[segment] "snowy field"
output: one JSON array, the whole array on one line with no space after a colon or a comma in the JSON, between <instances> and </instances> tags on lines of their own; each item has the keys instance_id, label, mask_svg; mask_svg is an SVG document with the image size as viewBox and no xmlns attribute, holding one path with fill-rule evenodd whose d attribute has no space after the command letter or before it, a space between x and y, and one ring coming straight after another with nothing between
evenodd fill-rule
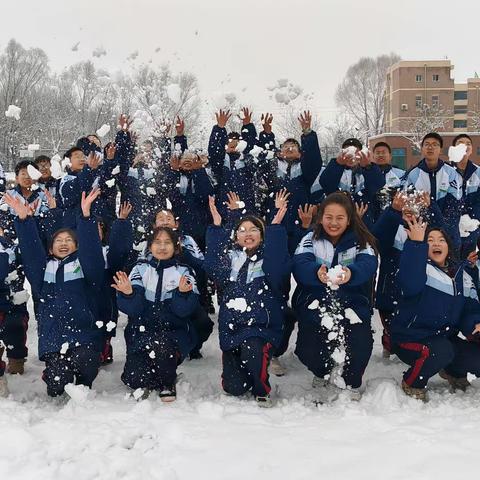
<instances>
[{"instance_id":1,"label":"snowy field","mask_svg":"<svg viewBox=\"0 0 480 480\"><path fill-rule=\"evenodd\" d=\"M172 404L164 404L155 396L139 402L130 397L120 380L125 352L122 319L119 333L114 342L114 363L101 371L90 393L77 386L71 392L72 398L65 404L59 405L47 398L45 386L41 379L42 365L37 359L35 321L31 322L29 334L30 355L24 376L8 377L11 394L8 399L0 399L0 479L26 479L160 479L165 480L302 479L450 479L459 477L475 478L479 471L478 448L480 444L480 380L466 393L449 394L444 381L435 376L428 405L406 397L397 385L404 367L396 358L386 361L382 359L379 337L376 333L374 353L365 376L366 391L358 404L340 400L329 406L314 406L315 392L311 386L312 376L289 349L284 358L289 373L283 378L271 378L276 405L270 409L260 409L252 399L237 399L223 395L220 388L220 355L216 331L204 348L204 360L186 361L179 369L183 374L178 386L178 400Z\"/></svg>"}]
</instances>

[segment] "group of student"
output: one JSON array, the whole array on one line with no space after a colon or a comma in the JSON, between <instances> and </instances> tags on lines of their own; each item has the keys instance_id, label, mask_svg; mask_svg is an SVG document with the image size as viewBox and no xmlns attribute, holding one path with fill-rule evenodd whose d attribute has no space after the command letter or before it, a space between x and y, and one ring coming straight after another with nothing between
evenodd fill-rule
<instances>
[{"instance_id":1,"label":"group of student","mask_svg":"<svg viewBox=\"0 0 480 480\"><path fill-rule=\"evenodd\" d=\"M182 119L177 118L173 143L166 134L138 145L129 117L122 115L115 141L103 146L96 134L82 138L64 154L64 172L46 155L15 166L15 186L4 193L0 205L0 351L8 360L8 367L0 355L0 396L9 395L5 372L22 374L27 356L28 294L23 283L28 279L38 331L38 355L45 364L43 377L50 397L64 397L67 383L92 386L100 367L113 361L111 339L115 334L119 311L129 316L125 330L126 360L121 379L141 399L155 391L164 403L176 399L177 366L186 359L202 359L201 348L212 332L213 294L219 303L218 330L222 361L221 385L225 393L236 397L251 392L259 406L271 407L269 372L279 376L286 373L279 359L285 352L296 324L298 329L295 353L313 375L313 385L322 404L341 397L360 399L363 375L371 356L373 344L371 318L376 307L383 323L382 343L385 357L394 354L409 366L400 384L407 395L426 401L428 381L438 373L455 390L469 387L468 374L480 376L480 314L477 245L479 227L460 233L460 217L468 214L470 221L480 220L480 169L470 160L473 145L468 134L457 135L452 144L466 144L464 160L452 165L440 159L444 139L433 132L422 138L422 160L407 172L392 166L391 146L381 141L369 152L356 137L344 141L338 156L323 164L316 133L311 128L310 112L300 114L301 139L289 138L277 146L270 114L261 115L262 130L258 135L249 110L244 108L241 132L227 132L230 111L218 111L208 144L208 156L189 150Z\"/></svg>"}]
</instances>

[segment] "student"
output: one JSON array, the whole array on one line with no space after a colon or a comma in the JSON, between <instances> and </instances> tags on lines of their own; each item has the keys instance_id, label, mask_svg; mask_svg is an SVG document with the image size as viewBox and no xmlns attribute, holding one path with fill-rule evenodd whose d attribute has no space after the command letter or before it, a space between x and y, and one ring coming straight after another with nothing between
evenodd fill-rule
<instances>
[{"instance_id":1,"label":"student","mask_svg":"<svg viewBox=\"0 0 480 480\"><path fill-rule=\"evenodd\" d=\"M430 194L432 203L436 202L442 215L441 217L433 217L428 220L431 226L444 225L452 239L456 247L460 247L459 221L461 212L462 178L458 172L439 158L443 144L443 139L438 133L432 132L424 136L421 143L421 150L424 158L413 168L407 174L404 186L404 190L426 191Z\"/></svg>"},{"instance_id":2,"label":"student","mask_svg":"<svg viewBox=\"0 0 480 480\"><path fill-rule=\"evenodd\" d=\"M392 153L390 145L385 142L377 142L373 148L372 155L372 162L379 166L385 181L384 187L377 193L370 206L372 213L372 221L375 222L383 211L392 203L392 200L394 193L403 187L403 178L405 175L405 171L392 165Z\"/></svg>"},{"instance_id":3,"label":"student","mask_svg":"<svg viewBox=\"0 0 480 480\"><path fill-rule=\"evenodd\" d=\"M39 339L38 350L40 360L45 362L43 378L47 385L47 395L54 397L63 395L66 385L73 382L91 387L94 380L97 376L103 337L102 332L95 323L98 317L95 302L95 291L103 286L104 264L100 240L96 223L90 215L91 206L99 194L98 190L92 192L87 196L82 192L81 205L82 217L78 220L76 233L69 229L59 229L54 235L47 255L40 240L35 223L29 214L29 209L17 198L6 196L6 202L17 213L18 217L15 223L26 274L31 286L34 297L38 299L36 312Z\"/></svg>"},{"instance_id":4,"label":"student","mask_svg":"<svg viewBox=\"0 0 480 480\"><path fill-rule=\"evenodd\" d=\"M294 305L299 320L296 353L300 360L314 375L314 387L322 387L319 393L321 402L333 401L343 390L351 399L359 399L363 373L371 356L373 341L371 326L372 307L371 302L371 282L374 277L378 264L374 247L375 241L356 212L354 204L348 193L337 192L327 196L320 206L314 231L304 237L297 248L293 261L293 273L298 285Z\"/></svg>"},{"instance_id":5,"label":"student","mask_svg":"<svg viewBox=\"0 0 480 480\"><path fill-rule=\"evenodd\" d=\"M391 331L393 352L410 367L403 375L402 388L408 396L427 401L427 385L430 378L438 373L450 382L451 387L464 389L469 385L466 377L468 372L480 377L480 350L477 344L464 340L457 336L459 331L467 336L480 334L480 306L472 278L465 270L466 263L455 266L453 244L444 230L433 227L426 232L426 223L420 223L414 218L408 221L408 237L401 256L397 277L402 293L400 303L392 318Z\"/></svg>"},{"instance_id":6,"label":"student","mask_svg":"<svg viewBox=\"0 0 480 480\"><path fill-rule=\"evenodd\" d=\"M190 320L198 305L198 292L192 270L177 261L181 250L177 233L168 228L159 227L155 229L148 242L150 256L138 262L128 277L124 272L117 272L112 285L118 292L117 300L119 310L128 315L128 324L125 330L125 338L127 346L127 357L121 380L132 389L144 389L145 396L152 390L157 391L161 401L170 402L176 399L176 368L196 345L195 332Z\"/></svg>"},{"instance_id":7,"label":"student","mask_svg":"<svg viewBox=\"0 0 480 480\"><path fill-rule=\"evenodd\" d=\"M51 172L51 158L45 155L40 155L35 158L34 164L41 174L41 176L38 180L38 185L43 191L48 190L51 195L55 197L57 189L58 180L52 177Z\"/></svg>"},{"instance_id":8,"label":"student","mask_svg":"<svg viewBox=\"0 0 480 480\"><path fill-rule=\"evenodd\" d=\"M271 407L268 366L273 350L278 346L282 336L284 312L286 301L284 294L285 283L289 280L291 269L291 261L288 253L286 230L280 224L286 212L286 206L279 210L273 220L272 225L265 228L263 221L255 216L244 216L234 228L234 247L229 249L230 232L221 227L222 219L214 203L214 198L210 196L210 208L214 224L207 229L207 247L205 259L205 269L210 277L215 281L222 293L220 302L219 325L220 347L222 351L222 387L228 394L239 396L251 390L259 406Z\"/></svg>"},{"instance_id":9,"label":"student","mask_svg":"<svg viewBox=\"0 0 480 480\"><path fill-rule=\"evenodd\" d=\"M349 138L343 142L341 151L338 155L336 159L332 159L325 168L320 177L320 185L325 195L332 193L339 190L349 192L352 196L355 203L370 205L374 200L376 196L385 184L385 179L378 165L372 163L369 157L362 151L363 145L357 138ZM373 222L373 213L369 207L364 218L364 222L369 224ZM349 148L354 150L352 152L348 151Z\"/></svg>"},{"instance_id":10,"label":"student","mask_svg":"<svg viewBox=\"0 0 480 480\"><path fill-rule=\"evenodd\" d=\"M462 200L461 215L465 214L476 220L480 220L480 168L470 160L472 153L472 141L469 135L463 133L456 136L452 142L452 146L456 146L462 144L466 146L466 152L464 157L460 162L451 164L462 178ZM466 237L462 237L462 257L466 257L475 247L477 241L480 235L480 229L478 228Z\"/></svg>"},{"instance_id":11,"label":"student","mask_svg":"<svg viewBox=\"0 0 480 480\"><path fill-rule=\"evenodd\" d=\"M128 203L124 203L119 210L118 219L113 222L109 229L100 217L96 217L100 239L102 243L102 247L105 271L103 288L97 293L98 309L99 314L98 321L102 323L102 330L104 334L104 342L101 354L101 365L106 365L113 362L113 348L110 340L116 335L116 326L118 319L118 311L116 299L116 291L111 286L114 276L116 272L125 268L129 254L133 245L133 235L132 226L128 217L133 207Z\"/></svg>"},{"instance_id":12,"label":"student","mask_svg":"<svg viewBox=\"0 0 480 480\"><path fill-rule=\"evenodd\" d=\"M383 327L382 343L384 357L388 358L391 353L391 343L389 327L393 313L396 309L401 296L400 287L396 279L400 258L407 236L407 227L406 220L416 217L428 218L436 215L441 218L441 214L436 203L431 203L429 194L426 192L411 199L403 192L397 192L393 199L392 203L380 216L378 220L370 229L376 239L381 259L375 297L375 306L378 310Z\"/></svg>"},{"instance_id":13,"label":"student","mask_svg":"<svg viewBox=\"0 0 480 480\"><path fill-rule=\"evenodd\" d=\"M181 247L181 252L179 256L179 261L193 268L200 296L200 305L196 310L191 320L197 334L197 343L188 356L192 359L202 359L201 349L203 345L208 339L213 330L213 323L208 315L212 303L212 299L209 290L208 292L207 277L204 268L204 254L196 242L191 236L183 234L178 217L177 218L171 210L160 210L156 215L154 228L162 227L171 229L178 233Z\"/></svg>"}]
</instances>

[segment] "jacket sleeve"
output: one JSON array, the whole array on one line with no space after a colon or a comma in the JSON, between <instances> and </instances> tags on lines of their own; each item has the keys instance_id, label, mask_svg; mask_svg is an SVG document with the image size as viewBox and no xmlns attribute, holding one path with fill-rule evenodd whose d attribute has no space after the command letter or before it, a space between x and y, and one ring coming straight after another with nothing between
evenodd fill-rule
<instances>
[{"instance_id":1,"label":"jacket sleeve","mask_svg":"<svg viewBox=\"0 0 480 480\"><path fill-rule=\"evenodd\" d=\"M413 241L408 239L405 243L400 259L399 268L397 275L397 280L404 296L414 296L420 294L425 287L427 279L426 272L426 267L428 256L428 244L424 242Z\"/></svg>"},{"instance_id":2,"label":"jacket sleeve","mask_svg":"<svg viewBox=\"0 0 480 480\"><path fill-rule=\"evenodd\" d=\"M293 259L293 275L298 284L305 286L314 286L312 287L324 286L320 281L317 274L320 267L317 262L314 253L312 239L312 232L303 237L296 249Z\"/></svg>"},{"instance_id":3,"label":"jacket sleeve","mask_svg":"<svg viewBox=\"0 0 480 480\"><path fill-rule=\"evenodd\" d=\"M359 286L373 279L377 270L378 264L378 260L372 247L367 244L366 249L360 250L356 256L355 261L347 267L351 270L351 278L346 284L350 286Z\"/></svg>"},{"instance_id":4,"label":"jacket sleeve","mask_svg":"<svg viewBox=\"0 0 480 480\"><path fill-rule=\"evenodd\" d=\"M291 258L288 251L288 242L286 229L281 225L271 225L266 228L264 246L264 252L262 269L270 284L280 290L285 283L289 278L291 274L292 266Z\"/></svg>"},{"instance_id":5,"label":"jacket sleeve","mask_svg":"<svg viewBox=\"0 0 480 480\"><path fill-rule=\"evenodd\" d=\"M225 156L225 147L227 143L227 138L228 138L226 129L222 128L217 125L214 125L209 139L208 151L209 159L209 163L211 167L212 171L218 182L220 182L221 175Z\"/></svg>"},{"instance_id":6,"label":"jacket sleeve","mask_svg":"<svg viewBox=\"0 0 480 480\"><path fill-rule=\"evenodd\" d=\"M339 184L345 168L336 161L336 159L332 159L327 165L324 170L320 177L320 184L325 194L328 195L338 190L339 188Z\"/></svg>"},{"instance_id":7,"label":"jacket sleeve","mask_svg":"<svg viewBox=\"0 0 480 480\"><path fill-rule=\"evenodd\" d=\"M206 235L206 249L204 265L204 269L211 279L221 284L225 284L229 279L231 268L231 264L227 249L229 238L228 231L221 227L212 225L208 227Z\"/></svg>"},{"instance_id":8,"label":"jacket sleeve","mask_svg":"<svg viewBox=\"0 0 480 480\"><path fill-rule=\"evenodd\" d=\"M243 125L241 129L241 136L243 140L247 142L247 146L244 151L243 153L246 154L250 152L250 151L254 146L257 142L257 134L256 129L253 123L248 123L250 124Z\"/></svg>"},{"instance_id":9,"label":"jacket sleeve","mask_svg":"<svg viewBox=\"0 0 480 480\"><path fill-rule=\"evenodd\" d=\"M126 295L117 291L117 301L118 309L125 314L130 317L134 317L141 316L143 312L144 306L144 290L143 286L135 285L133 287L133 293L130 295Z\"/></svg>"},{"instance_id":10,"label":"jacket sleeve","mask_svg":"<svg viewBox=\"0 0 480 480\"><path fill-rule=\"evenodd\" d=\"M133 246L133 230L132 225L129 219L117 219L112 224L109 236L109 247L107 257L109 268L116 272L117 271L123 268L126 262L126 258Z\"/></svg>"},{"instance_id":11,"label":"jacket sleeve","mask_svg":"<svg viewBox=\"0 0 480 480\"><path fill-rule=\"evenodd\" d=\"M172 312L177 316L181 318L187 317L193 314L199 304L199 295L192 291L188 292L181 292L177 289L173 293L170 305Z\"/></svg>"},{"instance_id":12,"label":"jacket sleeve","mask_svg":"<svg viewBox=\"0 0 480 480\"><path fill-rule=\"evenodd\" d=\"M102 247L98 232L98 226L93 216L86 218L80 216L77 222L78 248L78 256L82 269L85 278L88 283L97 288L101 288L104 284L105 262L103 255Z\"/></svg>"},{"instance_id":13,"label":"jacket sleeve","mask_svg":"<svg viewBox=\"0 0 480 480\"><path fill-rule=\"evenodd\" d=\"M375 236L378 241L378 245L381 253L383 253L393 246L395 238L398 228L402 222L402 218L401 213L390 207L382 213L377 221L370 230L373 235Z\"/></svg>"},{"instance_id":14,"label":"jacket sleeve","mask_svg":"<svg viewBox=\"0 0 480 480\"><path fill-rule=\"evenodd\" d=\"M385 183L385 179L379 166L374 164L370 164L369 168L363 168L362 171L365 181L365 195L367 201L371 201L380 190L384 187Z\"/></svg>"},{"instance_id":15,"label":"jacket sleeve","mask_svg":"<svg viewBox=\"0 0 480 480\"><path fill-rule=\"evenodd\" d=\"M26 276L32 288L32 292L36 295L40 294L42 288L47 260L47 256L39 236L35 221L31 216L24 220L15 219L15 227L18 237L21 254Z\"/></svg>"},{"instance_id":16,"label":"jacket sleeve","mask_svg":"<svg viewBox=\"0 0 480 480\"><path fill-rule=\"evenodd\" d=\"M209 177L204 168L193 171L192 176L195 187L195 191L194 196L201 202L208 202L208 197L214 194L214 189Z\"/></svg>"},{"instance_id":17,"label":"jacket sleeve","mask_svg":"<svg viewBox=\"0 0 480 480\"><path fill-rule=\"evenodd\" d=\"M61 181L59 185L58 194L61 199L61 203L65 209L74 207L80 204L82 192L87 192L90 190L94 180L94 174L95 170L91 170L87 165L75 178Z\"/></svg>"},{"instance_id":18,"label":"jacket sleeve","mask_svg":"<svg viewBox=\"0 0 480 480\"><path fill-rule=\"evenodd\" d=\"M0 283L4 283L7 276L8 276L10 268L9 256L7 252L4 251L0 251Z\"/></svg>"},{"instance_id":19,"label":"jacket sleeve","mask_svg":"<svg viewBox=\"0 0 480 480\"><path fill-rule=\"evenodd\" d=\"M317 136L316 131L310 131L309 133L302 135L301 140L302 155L301 160L302 174L305 182L308 186L310 188L321 170L323 163Z\"/></svg>"}]
</instances>

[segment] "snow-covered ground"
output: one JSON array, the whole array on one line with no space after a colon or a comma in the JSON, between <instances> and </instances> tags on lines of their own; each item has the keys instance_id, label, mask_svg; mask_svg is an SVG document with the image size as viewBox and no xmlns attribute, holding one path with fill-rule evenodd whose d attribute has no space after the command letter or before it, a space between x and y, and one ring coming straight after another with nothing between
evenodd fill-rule
<instances>
[{"instance_id":1,"label":"snow-covered ground","mask_svg":"<svg viewBox=\"0 0 480 480\"><path fill-rule=\"evenodd\" d=\"M429 404L424 404L405 397L397 384L404 367L396 358L386 361L382 359L378 335L373 356L365 376L366 391L358 404L340 400L329 406L314 406L315 392L311 386L312 376L289 350L283 359L289 373L283 378L271 378L276 405L270 409L261 409L250 399L237 399L223 395L220 388L220 355L216 331L204 348L204 360L186 361L179 369L183 374L178 386L178 400L172 404L164 404L156 397L138 402L128 396L120 378L124 357L123 320L114 347L115 363L101 371L90 394L76 386L68 403L60 406L47 398L45 386L41 379L42 365L37 359L35 324L32 320L29 334L30 356L24 376L8 377L11 393L9 399L0 399L0 476L1 480L26 479L160 479L165 480L306 479L430 479L475 478L479 471L478 450L480 443L480 384L478 379L469 393L450 394L442 380L435 378Z\"/></svg>"}]
</instances>

